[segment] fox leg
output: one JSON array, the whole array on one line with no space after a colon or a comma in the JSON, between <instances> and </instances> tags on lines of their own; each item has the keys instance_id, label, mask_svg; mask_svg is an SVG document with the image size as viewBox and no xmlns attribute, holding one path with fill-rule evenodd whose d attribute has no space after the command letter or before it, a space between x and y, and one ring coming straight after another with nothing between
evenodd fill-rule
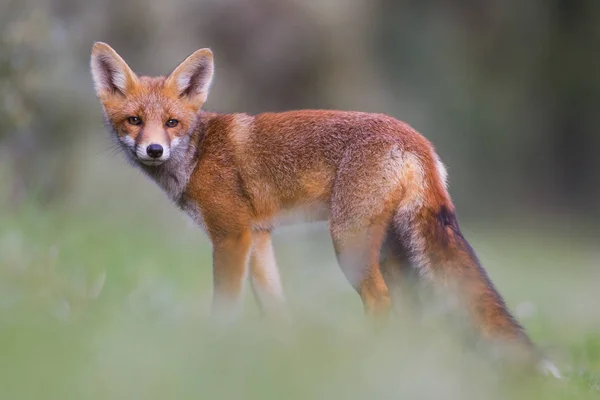
<instances>
[{"instance_id":1,"label":"fox leg","mask_svg":"<svg viewBox=\"0 0 600 400\"><path fill-rule=\"evenodd\" d=\"M279 273L271 240L271 232L267 231L254 231L252 235L252 240L253 246L250 258L250 281L254 296L261 310L265 314L272 314L279 315L285 313L285 299Z\"/></svg>"},{"instance_id":2,"label":"fox leg","mask_svg":"<svg viewBox=\"0 0 600 400\"><path fill-rule=\"evenodd\" d=\"M397 183L398 170L401 162L398 158L398 149L392 145L378 142L364 144L361 148L355 149L349 148L339 166L332 190L330 221L330 231L339 264L346 277L360 295L367 315L388 316L391 305L390 295L380 269L380 253L397 199L400 193Z\"/></svg>"},{"instance_id":3,"label":"fox leg","mask_svg":"<svg viewBox=\"0 0 600 400\"><path fill-rule=\"evenodd\" d=\"M252 232L248 229L240 232L223 236L213 240L213 283L214 289L212 310L215 315L227 314L226 315L239 313L243 300L243 290L252 243Z\"/></svg>"},{"instance_id":4,"label":"fox leg","mask_svg":"<svg viewBox=\"0 0 600 400\"><path fill-rule=\"evenodd\" d=\"M344 229L340 232L335 224L332 228L332 236L337 259L344 274L360 296L367 314L371 316L384 317L388 315L391 305L390 295L380 270L379 261L379 248L385 227L365 227L364 232L349 232Z\"/></svg>"},{"instance_id":5,"label":"fox leg","mask_svg":"<svg viewBox=\"0 0 600 400\"><path fill-rule=\"evenodd\" d=\"M395 243L391 243L394 238L393 233L389 230L381 250L380 261L380 269L385 282L388 288L392 302L392 307L395 314L404 317L417 317L420 310L420 306L416 287L419 283L414 269L410 263L405 249Z\"/></svg>"}]
</instances>

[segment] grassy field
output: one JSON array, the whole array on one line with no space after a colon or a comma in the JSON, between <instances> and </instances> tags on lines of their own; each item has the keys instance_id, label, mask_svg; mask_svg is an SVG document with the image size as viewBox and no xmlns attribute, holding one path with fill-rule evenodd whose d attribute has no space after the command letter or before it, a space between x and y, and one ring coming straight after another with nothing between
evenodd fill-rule
<instances>
[{"instance_id":1,"label":"grassy field","mask_svg":"<svg viewBox=\"0 0 600 400\"><path fill-rule=\"evenodd\" d=\"M120 163L109 172L94 168L64 205L47 209L25 204L19 211L10 211L4 202L0 214L0 399L284 399L434 399L600 399L600 254L595 246L561 235L505 227L493 229L464 224L465 231L492 277L535 341L555 360L567 378L563 381L512 375L496 371L488 361L464 347L435 323L418 328L394 319L388 329L375 332L365 324L360 301L337 268L328 239L322 226L284 230L276 239L277 253L294 320L292 332L272 328L260 317L249 292L243 321L225 331L214 329L208 316L211 292L210 248L204 234L191 226L144 179L130 171L115 184L113 179L124 166Z\"/></svg>"}]
</instances>

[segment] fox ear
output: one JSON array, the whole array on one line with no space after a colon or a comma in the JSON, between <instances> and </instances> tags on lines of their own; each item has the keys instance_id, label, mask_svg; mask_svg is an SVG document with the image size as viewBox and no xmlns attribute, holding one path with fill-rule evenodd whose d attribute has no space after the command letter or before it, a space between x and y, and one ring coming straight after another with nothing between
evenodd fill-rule
<instances>
[{"instance_id":1,"label":"fox ear","mask_svg":"<svg viewBox=\"0 0 600 400\"><path fill-rule=\"evenodd\" d=\"M101 97L117 92L123 95L137 83L138 79L136 75L127 64L108 44L100 42L96 42L92 48L91 63L91 70L96 91L98 96Z\"/></svg>"},{"instance_id":2,"label":"fox ear","mask_svg":"<svg viewBox=\"0 0 600 400\"><path fill-rule=\"evenodd\" d=\"M182 62L169 76L166 82L166 86L169 87L180 96L186 96L193 102L200 106L206 101L213 77L214 66L212 50L205 48L196 51Z\"/></svg>"}]
</instances>

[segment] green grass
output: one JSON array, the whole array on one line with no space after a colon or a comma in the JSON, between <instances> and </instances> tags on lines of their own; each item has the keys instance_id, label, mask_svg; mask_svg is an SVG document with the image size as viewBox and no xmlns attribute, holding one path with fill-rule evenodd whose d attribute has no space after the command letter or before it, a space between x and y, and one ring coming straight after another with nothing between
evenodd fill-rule
<instances>
[{"instance_id":1,"label":"green grass","mask_svg":"<svg viewBox=\"0 0 600 400\"><path fill-rule=\"evenodd\" d=\"M146 197L107 196L111 201L82 204L74 200L60 209L25 206L15 214L4 207L0 215L0 399L290 399L440 399L600 399L600 333L598 253L574 240L513 230L464 229L497 285L532 336L556 361L568 377L562 382L529 376L515 376L495 369L490 362L466 348L436 323L419 328L396 319L384 331L374 331L364 321L360 301L338 270L324 230L286 230L276 238L277 253L294 320L291 330L275 329L260 317L249 293L243 320L225 330L215 328L208 315L211 292L210 248L202 232L188 227L176 211L160 201L157 190ZM131 201L143 203L125 207L122 203Z\"/></svg>"}]
</instances>

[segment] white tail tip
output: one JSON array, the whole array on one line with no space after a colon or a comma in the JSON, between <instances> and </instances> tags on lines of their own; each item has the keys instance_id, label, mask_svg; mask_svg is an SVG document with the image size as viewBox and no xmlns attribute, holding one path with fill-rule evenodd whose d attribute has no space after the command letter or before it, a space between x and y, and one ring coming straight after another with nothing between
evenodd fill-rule
<instances>
[{"instance_id":1,"label":"white tail tip","mask_svg":"<svg viewBox=\"0 0 600 400\"><path fill-rule=\"evenodd\" d=\"M548 360L545 359L540 362L538 366L541 372L548 376L548 375L552 375L554 378L558 379L562 379L562 375L558 369L553 363Z\"/></svg>"}]
</instances>

